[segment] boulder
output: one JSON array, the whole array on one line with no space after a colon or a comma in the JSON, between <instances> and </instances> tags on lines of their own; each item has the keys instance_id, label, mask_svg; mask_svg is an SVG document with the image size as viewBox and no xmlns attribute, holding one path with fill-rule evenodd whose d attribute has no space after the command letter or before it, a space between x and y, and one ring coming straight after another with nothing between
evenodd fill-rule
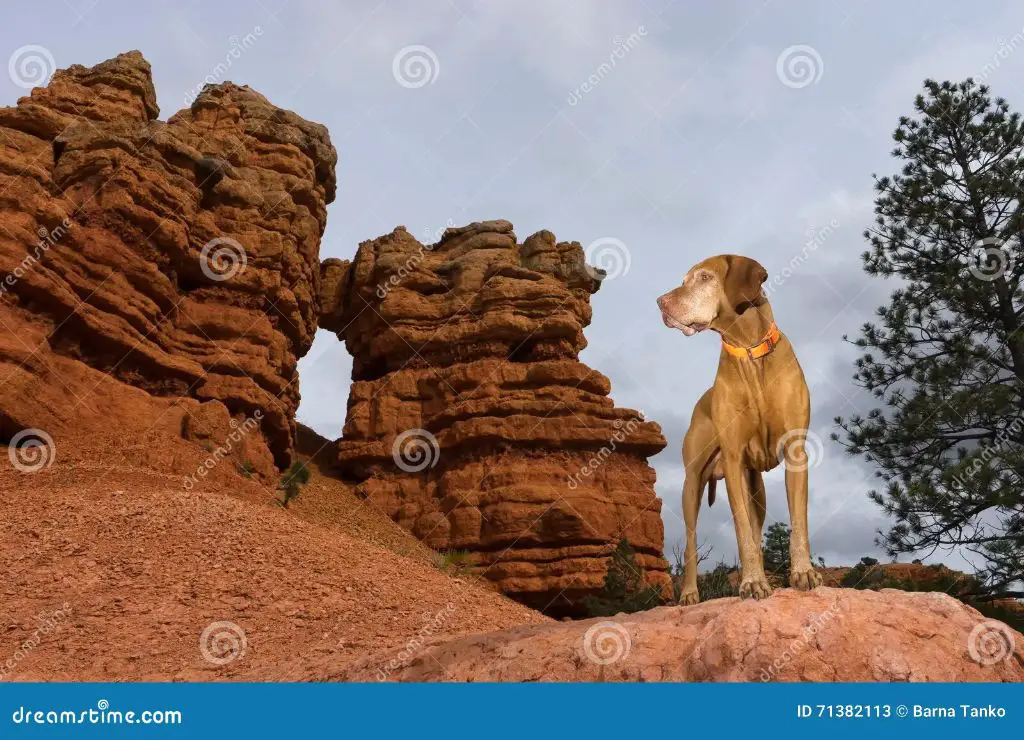
<instances>
[{"instance_id":1,"label":"boulder","mask_svg":"<svg viewBox=\"0 0 1024 740\"><path fill-rule=\"evenodd\" d=\"M782 589L763 601L723 598L687 607L665 607L603 619L531 625L446 641L435 640L388 676L393 681L725 681L884 682L888 681L987 682L1024 681L1024 635L941 592L871 591L822 587L808 593ZM332 680L375 681L375 667L394 658L393 651L359 661L344 669L315 676Z\"/></svg>"},{"instance_id":2,"label":"boulder","mask_svg":"<svg viewBox=\"0 0 1024 740\"><path fill-rule=\"evenodd\" d=\"M296 363L310 347L318 321L320 286L319 244L326 222L326 205L334 198L336 154L325 128L273 105L253 89L229 83L207 86L190 107L160 122L150 66L139 52L129 52L90 68L77 65L56 72L47 86L35 89L14 107L0 108L0 335L0 442L27 427L53 430L75 425L89 399L72 397L65 408L34 403L54 387L67 395L81 369L56 370L65 360L86 366L157 398L220 402L234 421L259 418L259 436L278 468L290 463L298 395ZM107 426L117 428L119 419L108 416Z\"/></svg>"},{"instance_id":3,"label":"boulder","mask_svg":"<svg viewBox=\"0 0 1024 740\"><path fill-rule=\"evenodd\" d=\"M663 550L661 503L654 493L655 473L646 460L666 446L660 428L637 411L614 407L609 379L577 360L586 343L582 331L591 321L590 295L600 287L603 273L586 265L580 243L559 241L547 230L519 242L508 221L489 221L446 230L437 244L424 245L404 228L360 245L353 261L327 260L321 266L321 326L336 331L354 357L352 387L337 460L343 474L358 484L361 493L430 546L467 552L475 573L490 579L515 599L556 616L581 613L583 599L602 587L611 550L621 537L628 538L649 583L671 592Z\"/></svg>"}]
</instances>

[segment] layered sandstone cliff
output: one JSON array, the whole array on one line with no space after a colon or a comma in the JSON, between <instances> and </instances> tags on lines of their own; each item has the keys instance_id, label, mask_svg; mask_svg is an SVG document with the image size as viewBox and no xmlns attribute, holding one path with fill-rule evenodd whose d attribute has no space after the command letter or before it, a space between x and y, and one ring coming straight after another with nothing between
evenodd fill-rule
<instances>
[{"instance_id":1,"label":"layered sandstone cliff","mask_svg":"<svg viewBox=\"0 0 1024 740\"><path fill-rule=\"evenodd\" d=\"M221 426L258 418L259 433L248 436L259 469L288 464L299 397L295 364L311 345L319 310L319 242L326 223L326 205L334 198L336 153L324 127L276 107L250 88L229 83L206 87L190 108L160 122L149 64L136 51L88 68L77 65L56 72L46 88L37 88L14 107L0 108L0 407L0 442L27 428L73 428L89 414L116 428L121 399L108 406L89 387L112 378L124 385L115 395L135 398L133 388L145 392L135 410L179 419L183 437L201 438L211 419ZM124 424L138 421L127 412Z\"/></svg>"},{"instance_id":2,"label":"layered sandstone cliff","mask_svg":"<svg viewBox=\"0 0 1024 740\"><path fill-rule=\"evenodd\" d=\"M666 445L659 427L634 411L613 406L608 378L577 361L591 317L589 296L599 288L601 274L586 265L579 243L558 242L550 232L540 231L519 244L509 222L495 221L448 229L439 243L424 246L403 228L360 246L352 262L332 259L322 263L322 326L338 333L355 359L346 425L337 447L340 470L359 484L360 492L433 548L466 551L476 572L498 583L507 594L549 613L579 613L581 599L602 587L611 546L623 536L636 548L648 581L668 588L659 501L654 494L655 473L646 460Z\"/></svg>"}]
</instances>

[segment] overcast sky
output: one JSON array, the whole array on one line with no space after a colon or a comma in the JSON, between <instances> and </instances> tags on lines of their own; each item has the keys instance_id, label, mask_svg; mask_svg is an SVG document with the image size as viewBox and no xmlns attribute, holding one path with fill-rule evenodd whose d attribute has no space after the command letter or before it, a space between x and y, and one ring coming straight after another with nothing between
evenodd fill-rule
<instances>
[{"instance_id":1,"label":"overcast sky","mask_svg":"<svg viewBox=\"0 0 1024 740\"><path fill-rule=\"evenodd\" d=\"M546 228L560 239L612 245L612 274L593 299L594 319L582 360L610 377L616 404L639 409L661 424L670 445L653 462L665 508L667 551L682 537L680 447L694 403L713 380L719 349L710 332L689 339L662 326L654 301L699 259L726 251L756 257L781 284L771 294L777 322L792 341L811 387L815 466L810 472L811 550L835 565L877 553L873 532L886 521L866 496L873 471L829 441L833 416L869 411L873 400L850 382L855 352L840 339L863 324L894 287L862 273L863 231L872 218L871 174L895 172L890 134L926 78L982 79L1019 110L1024 107L1024 7L1018 2L795 0L717 2L648 0L508 1L442 0L255 0L210 3L204 0L53 0L5 8L0 53L12 59L29 45L44 47L58 67L93 63L138 48L152 64L163 119L169 118L226 58L232 66L221 78L255 87L275 104L327 125L339 154L337 200L332 206L320 256L351 258L358 243L404 225L425 242L446 225L498 218L511 220L520 239ZM352 361L334 335L322 331L301 366L300 419L327 437L341 435ZM699 535L730 563L737 551L725 496L700 514ZM769 520L789 520L781 469L767 475ZM0 78L4 105L26 93L9 75ZM257 39L233 59L230 50L249 34Z\"/></svg>"}]
</instances>

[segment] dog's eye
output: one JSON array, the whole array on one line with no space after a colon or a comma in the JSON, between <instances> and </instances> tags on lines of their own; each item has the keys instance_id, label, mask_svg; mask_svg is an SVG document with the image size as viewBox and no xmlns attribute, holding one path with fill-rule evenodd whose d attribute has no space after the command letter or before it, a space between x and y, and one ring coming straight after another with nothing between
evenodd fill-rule
<instances>
[{"instance_id":1,"label":"dog's eye","mask_svg":"<svg viewBox=\"0 0 1024 740\"><path fill-rule=\"evenodd\" d=\"M700 279L702 282L706 282L712 279L712 275L706 272L701 274Z\"/></svg>"}]
</instances>

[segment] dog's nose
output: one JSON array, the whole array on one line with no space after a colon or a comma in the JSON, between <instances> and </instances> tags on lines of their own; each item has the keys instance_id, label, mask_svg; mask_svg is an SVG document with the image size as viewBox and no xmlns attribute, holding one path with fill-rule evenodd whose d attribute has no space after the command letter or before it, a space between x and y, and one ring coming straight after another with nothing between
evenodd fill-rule
<instances>
[{"instance_id":1,"label":"dog's nose","mask_svg":"<svg viewBox=\"0 0 1024 740\"><path fill-rule=\"evenodd\" d=\"M656 301L659 308L663 311L665 310L665 304L667 299L668 298L664 295L657 297Z\"/></svg>"}]
</instances>

